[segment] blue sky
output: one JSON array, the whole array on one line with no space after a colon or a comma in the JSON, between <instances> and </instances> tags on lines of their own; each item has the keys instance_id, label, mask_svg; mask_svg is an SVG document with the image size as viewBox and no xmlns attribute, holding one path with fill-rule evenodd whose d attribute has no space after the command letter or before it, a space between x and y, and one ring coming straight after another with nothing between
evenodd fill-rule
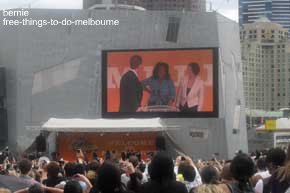
<instances>
[{"instance_id":1,"label":"blue sky","mask_svg":"<svg viewBox=\"0 0 290 193\"><path fill-rule=\"evenodd\" d=\"M19 8L21 7L26 8L30 4L32 8L44 8L63 9L61 8L73 9L82 8L82 0L0 0L0 9ZM207 0L207 2L208 8L211 3L212 5L212 9L217 11L222 14L231 19L234 20L238 21L238 0Z\"/></svg>"}]
</instances>

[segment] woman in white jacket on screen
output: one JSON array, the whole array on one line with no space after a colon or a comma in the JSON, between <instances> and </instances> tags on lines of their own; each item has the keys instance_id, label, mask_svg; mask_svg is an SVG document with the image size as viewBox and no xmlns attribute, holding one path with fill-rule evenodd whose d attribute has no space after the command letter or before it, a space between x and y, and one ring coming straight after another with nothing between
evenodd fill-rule
<instances>
[{"instance_id":1,"label":"woman in white jacket on screen","mask_svg":"<svg viewBox=\"0 0 290 193\"><path fill-rule=\"evenodd\" d=\"M202 111L204 100L204 83L201 79L199 75L200 71L200 66L196 63L191 63L189 64L188 64L185 76L181 81L179 87L177 95L176 104L177 108L179 108L181 112L198 112Z\"/></svg>"}]
</instances>

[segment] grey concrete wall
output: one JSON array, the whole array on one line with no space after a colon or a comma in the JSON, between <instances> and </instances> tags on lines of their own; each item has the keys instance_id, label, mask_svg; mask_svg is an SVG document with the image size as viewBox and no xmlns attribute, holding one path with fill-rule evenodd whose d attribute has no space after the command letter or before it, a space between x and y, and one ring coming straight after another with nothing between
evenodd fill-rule
<instances>
[{"instance_id":1,"label":"grey concrete wall","mask_svg":"<svg viewBox=\"0 0 290 193\"><path fill-rule=\"evenodd\" d=\"M17 56L18 50L18 40L17 31L13 28L8 27L4 28L2 25L0 28L0 59L0 64L6 68L6 84L7 92L6 90L7 99L7 103L8 125L8 141L15 141L15 136L17 136L17 123L16 119L17 107L17 89L19 81L16 74L17 72L17 66L18 60ZM1 14L0 18L2 16L2 12ZM1 22L2 24L2 17Z\"/></svg>"},{"instance_id":2,"label":"grey concrete wall","mask_svg":"<svg viewBox=\"0 0 290 193\"><path fill-rule=\"evenodd\" d=\"M177 12L156 12L84 10L30 10L30 16L34 19L47 19L51 18L58 19L85 19L90 17L96 19L120 19L120 26L90 26L86 27L74 26L48 26L40 28L34 27L0 27L0 64L7 67L8 110L9 122L9 141L10 145L20 150L30 145L37 132L26 131L25 127L33 125L38 126L52 117L67 118L101 118L101 50L106 49L128 49L173 48L200 47L220 47L221 53L219 75L219 98L220 118L200 119L167 119L163 121L169 125L180 125L180 130L168 132L185 152L194 156L208 158L214 153L219 152L222 157L231 157L237 149L242 149L247 152L247 142L244 113L244 103L242 85L242 80L238 78L241 66L239 51L238 24L213 13L198 14ZM178 43L171 43L165 41L169 16L181 16L181 22ZM238 134L232 135L234 114L237 99L242 100L241 113L239 123ZM195 140L188 136L191 129L206 129L210 135L204 140Z\"/></svg>"},{"instance_id":3,"label":"grey concrete wall","mask_svg":"<svg viewBox=\"0 0 290 193\"><path fill-rule=\"evenodd\" d=\"M234 155L235 151L238 150L248 151L247 132L246 128L245 109L245 104L243 86L242 64L241 57L241 53L239 43L240 39L239 34L239 27L237 23L232 22L228 19L218 14L217 16L220 52L220 89L221 95L220 102L223 106L222 107L225 119L226 137L227 142L228 146L228 155L230 156ZM239 115L236 116L236 107L241 106ZM239 119L236 124L234 123L236 118L240 118ZM237 133L233 133L233 129L237 129ZM235 44L232 42L236 42Z\"/></svg>"}]
</instances>

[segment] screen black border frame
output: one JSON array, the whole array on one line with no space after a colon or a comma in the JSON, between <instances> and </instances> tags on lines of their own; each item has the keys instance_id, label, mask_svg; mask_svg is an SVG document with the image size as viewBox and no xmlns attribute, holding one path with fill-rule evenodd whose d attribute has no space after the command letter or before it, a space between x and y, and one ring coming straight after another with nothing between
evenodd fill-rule
<instances>
[{"instance_id":1,"label":"screen black border frame","mask_svg":"<svg viewBox=\"0 0 290 193\"><path fill-rule=\"evenodd\" d=\"M108 50L102 50L102 68L101 72L102 84L102 113L102 118L154 118L158 117L163 118L218 118L219 116L219 47L206 47L204 48L169 48L147 49L140 49ZM144 52L149 51L153 52L156 51L178 51L181 50L212 50L213 54L213 59L212 57L213 63L213 112L108 112L107 105L107 97L108 93L107 86L107 59L108 53L117 52L136 52L140 51Z\"/></svg>"}]
</instances>

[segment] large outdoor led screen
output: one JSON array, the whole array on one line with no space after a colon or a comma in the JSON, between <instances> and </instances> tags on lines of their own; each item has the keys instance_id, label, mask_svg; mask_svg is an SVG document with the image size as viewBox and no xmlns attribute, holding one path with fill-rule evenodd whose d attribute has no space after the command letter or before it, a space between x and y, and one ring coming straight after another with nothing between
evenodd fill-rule
<instances>
[{"instance_id":1,"label":"large outdoor led screen","mask_svg":"<svg viewBox=\"0 0 290 193\"><path fill-rule=\"evenodd\" d=\"M180 117L204 118L211 117L218 117L218 49L214 48L199 48L189 49L184 49L128 50L111 50L103 51L102 80L102 113L104 118L157 117Z\"/></svg>"}]
</instances>

